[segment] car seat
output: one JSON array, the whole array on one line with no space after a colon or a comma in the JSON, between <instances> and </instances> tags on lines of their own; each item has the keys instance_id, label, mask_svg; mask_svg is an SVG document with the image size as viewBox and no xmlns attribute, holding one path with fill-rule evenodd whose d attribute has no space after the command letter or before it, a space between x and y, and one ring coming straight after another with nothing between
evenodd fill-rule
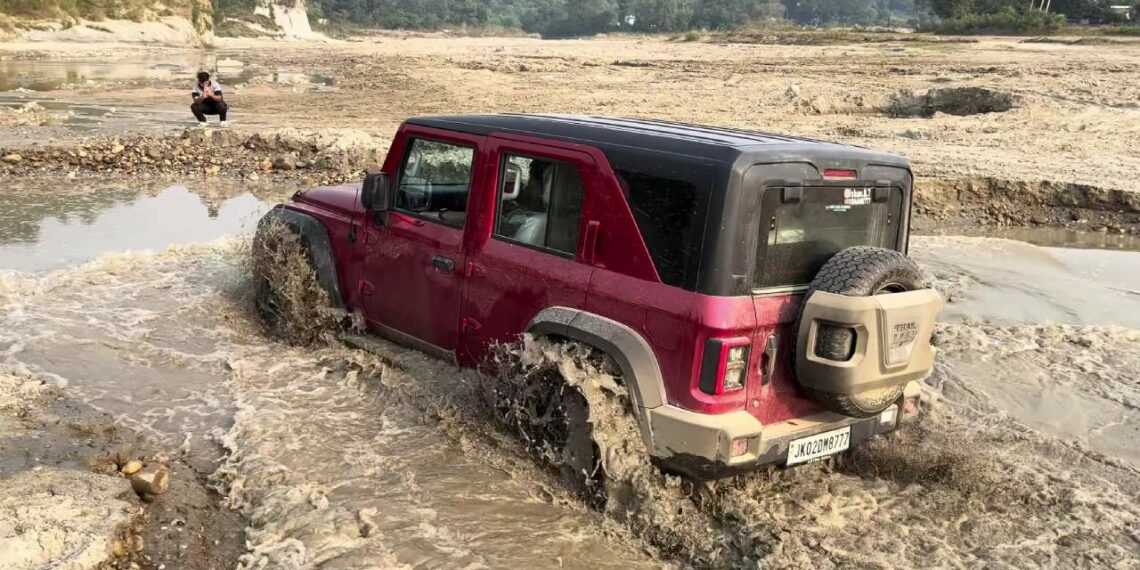
<instances>
[{"instance_id":1,"label":"car seat","mask_svg":"<svg viewBox=\"0 0 1140 570\"><path fill-rule=\"evenodd\" d=\"M527 193L530 199L525 202L520 197L519 204L533 204L540 201L542 210L536 211L528 208L526 213L527 218L515 233L513 239L520 242L541 246L546 246L545 239L549 205L555 169L551 165L542 169L540 186L534 183L537 177L532 176L526 188L523 192ZM541 200L535 200L533 195L541 191Z\"/></svg>"}]
</instances>

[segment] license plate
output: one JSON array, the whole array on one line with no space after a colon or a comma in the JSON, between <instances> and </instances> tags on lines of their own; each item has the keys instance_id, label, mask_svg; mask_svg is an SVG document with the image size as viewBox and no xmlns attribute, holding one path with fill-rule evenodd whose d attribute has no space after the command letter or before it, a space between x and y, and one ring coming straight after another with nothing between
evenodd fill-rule
<instances>
[{"instance_id":1,"label":"license plate","mask_svg":"<svg viewBox=\"0 0 1140 570\"><path fill-rule=\"evenodd\" d=\"M789 466L834 454L848 449L850 444L850 437L851 427L842 428L791 441L789 445L787 464Z\"/></svg>"}]
</instances>

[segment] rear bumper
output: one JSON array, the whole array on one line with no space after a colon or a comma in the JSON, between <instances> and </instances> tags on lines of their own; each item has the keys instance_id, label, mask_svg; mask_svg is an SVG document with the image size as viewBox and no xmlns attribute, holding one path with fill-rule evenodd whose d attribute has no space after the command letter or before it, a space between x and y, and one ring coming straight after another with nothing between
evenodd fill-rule
<instances>
[{"instance_id":1,"label":"rear bumper","mask_svg":"<svg viewBox=\"0 0 1140 570\"><path fill-rule=\"evenodd\" d=\"M917 415L918 383L911 383L901 399L881 414L870 418L854 418L830 412L764 425L746 411L714 415L696 413L669 405L647 410L652 436L654 461L666 469L698 478L717 478L751 470L768 465L784 465L787 461L789 445L793 440L849 426L851 426L850 446L895 429ZM745 453L732 456L733 443L744 439Z\"/></svg>"}]
</instances>

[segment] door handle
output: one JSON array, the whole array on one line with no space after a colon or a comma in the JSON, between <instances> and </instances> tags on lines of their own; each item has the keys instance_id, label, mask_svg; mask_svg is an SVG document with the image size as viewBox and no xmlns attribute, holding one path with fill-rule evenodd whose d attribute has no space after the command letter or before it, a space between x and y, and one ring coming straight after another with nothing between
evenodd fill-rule
<instances>
[{"instance_id":1,"label":"door handle","mask_svg":"<svg viewBox=\"0 0 1140 570\"><path fill-rule=\"evenodd\" d=\"M453 272L455 267L455 263L452 259L440 256L435 256L432 260L432 266L438 270L447 273Z\"/></svg>"},{"instance_id":2,"label":"door handle","mask_svg":"<svg viewBox=\"0 0 1140 570\"><path fill-rule=\"evenodd\" d=\"M768 385L773 379L776 366L776 356L778 348L778 337L775 335L769 335L766 341L764 350L761 360L762 372L761 385Z\"/></svg>"},{"instance_id":3,"label":"door handle","mask_svg":"<svg viewBox=\"0 0 1140 570\"><path fill-rule=\"evenodd\" d=\"M596 257L598 241L598 237L600 222L595 220L587 223L584 240L584 259L587 264L593 265L596 261Z\"/></svg>"}]
</instances>

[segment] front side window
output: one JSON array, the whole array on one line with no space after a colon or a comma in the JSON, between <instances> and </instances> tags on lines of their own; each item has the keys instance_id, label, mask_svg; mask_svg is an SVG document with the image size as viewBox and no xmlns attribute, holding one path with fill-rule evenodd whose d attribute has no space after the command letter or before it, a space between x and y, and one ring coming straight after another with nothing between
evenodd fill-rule
<instances>
[{"instance_id":1,"label":"front side window","mask_svg":"<svg viewBox=\"0 0 1140 570\"><path fill-rule=\"evenodd\" d=\"M898 188L822 186L791 189L777 187L765 189L762 208L765 236L761 241L754 287L761 288L802 286L808 284L826 261L841 250L853 246L871 246L892 249L897 245L902 193Z\"/></svg>"},{"instance_id":2,"label":"front side window","mask_svg":"<svg viewBox=\"0 0 1140 570\"><path fill-rule=\"evenodd\" d=\"M519 155L509 154L504 156L501 166L498 210L494 234L511 241L572 255L576 252L583 197L583 186L577 167L565 162Z\"/></svg>"},{"instance_id":3,"label":"front side window","mask_svg":"<svg viewBox=\"0 0 1140 570\"><path fill-rule=\"evenodd\" d=\"M413 139L409 144L402 167L396 194L396 208L408 212L449 225L460 227L464 225L470 188L474 151L473 147L424 139Z\"/></svg>"}]
</instances>

